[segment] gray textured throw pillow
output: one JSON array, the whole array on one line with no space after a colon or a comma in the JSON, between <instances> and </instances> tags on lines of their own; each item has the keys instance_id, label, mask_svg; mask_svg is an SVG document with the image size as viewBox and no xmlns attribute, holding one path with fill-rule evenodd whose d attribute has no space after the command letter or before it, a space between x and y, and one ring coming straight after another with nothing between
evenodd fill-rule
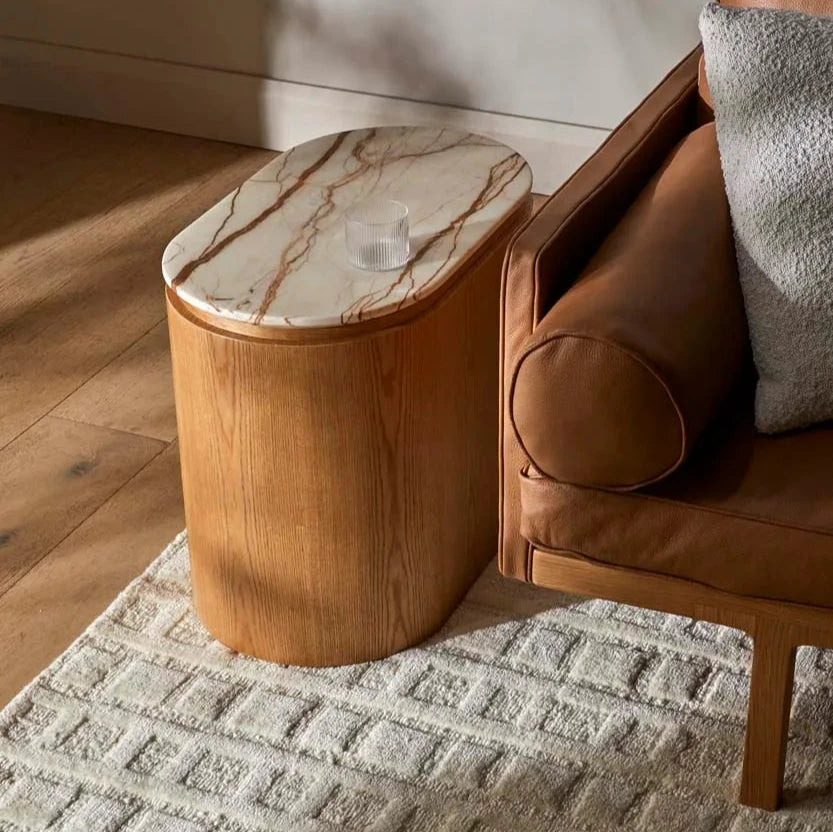
<instances>
[{"instance_id":1,"label":"gray textured throw pillow","mask_svg":"<svg viewBox=\"0 0 833 832\"><path fill-rule=\"evenodd\" d=\"M714 102L719 147L734 230L740 277L759 380L755 403L756 426L769 434L833 418L833 18L780 10L728 8L712 2L704 8L700 20L709 86Z\"/></svg>"}]
</instances>

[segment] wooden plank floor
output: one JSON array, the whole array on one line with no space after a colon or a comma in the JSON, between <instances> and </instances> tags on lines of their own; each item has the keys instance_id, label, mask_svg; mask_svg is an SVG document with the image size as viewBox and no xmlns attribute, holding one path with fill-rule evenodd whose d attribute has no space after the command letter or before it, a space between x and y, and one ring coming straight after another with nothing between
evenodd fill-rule
<instances>
[{"instance_id":1,"label":"wooden plank floor","mask_svg":"<svg viewBox=\"0 0 833 832\"><path fill-rule=\"evenodd\" d=\"M5 170L0 180L0 503L0 707L64 649L162 549L184 525L160 262L167 240L275 155L268 151L0 106L0 153Z\"/></svg>"},{"instance_id":2,"label":"wooden plank floor","mask_svg":"<svg viewBox=\"0 0 833 832\"><path fill-rule=\"evenodd\" d=\"M266 151L0 106L0 203L3 207L0 223L0 707L67 646L184 526L160 263L163 249L170 238L275 154Z\"/></svg>"}]
</instances>

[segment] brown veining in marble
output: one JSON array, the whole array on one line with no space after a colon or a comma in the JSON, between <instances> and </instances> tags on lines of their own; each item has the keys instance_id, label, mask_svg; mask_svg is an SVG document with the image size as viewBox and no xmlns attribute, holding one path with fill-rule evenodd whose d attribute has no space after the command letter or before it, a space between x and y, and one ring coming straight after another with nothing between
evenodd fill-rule
<instances>
[{"instance_id":1,"label":"brown veining in marble","mask_svg":"<svg viewBox=\"0 0 833 832\"><path fill-rule=\"evenodd\" d=\"M233 192L228 211L222 222L215 231L207 247L209 249L214 246L218 238L234 214L238 198L245 182L240 184Z\"/></svg>"},{"instance_id":2,"label":"brown veining in marble","mask_svg":"<svg viewBox=\"0 0 833 832\"><path fill-rule=\"evenodd\" d=\"M348 132L319 139L288 151L233 192L219 207L177 237L164 257L163 270L169 286L186 302L211 313L254 326L313 328L354 324L395 312L424 298L454 274L454 264L472 250L519 205L530 188L531 174L523 158L499 142L450 128L382 127ZM349 205L371 196L400 199L410 207L413 256L404 268L388 273L364 272L349 265L344 246L344 229L339 216Z\"/></svg>"},{"instance_id":3,"label":"brown veining in marble","mask_svg":"<svg viewBox=\"0 0 833 832\"><path fill-rule=\"evenodd\" d=\"M353 320L361 321L367 309L385 300L398 288L408 281L411 285L395 307L398 311L408 299L415 300L420 292L414 290L413 272L415 267L440 240L452 234L452 242L445 257L429 278L423 282L421 289L427 288L435 277L440 273L456 252L460 234L467 220L505 189L520 173L526 163L519 154L513 153L491 167L486 182L480 192L466 209L450 221L447 225L430 236L411 258L398 277L383 292L376 294L372 293L356 299L341 315L341 323L348 323Z\"/></svg>"},{"instance_id":4,"label":"brown veining in marble","mask_svg":"<svg viewBox=\"0 0 833 832\"><path fill-rule=\"evenodd\" d=\"M438 142L445 131L440 131L432 143L423 150L396 154L392 146L386 147L378 159L368 158L364 155L379 131L372 127L363 138L355 144L349 158L357 163L357 167L323 188L322 199L298 236L292 239L282 253L279 265L267 288L260 306L252 318L253 324L260 324L277 296L279 288L289 275L304 263L320 231L321 222L335 211L334 195L336 191L361 179L374 170L378 181L388 165L408 159L414 160L439 153L445 153L462 146L474 145L489 146L469 134L458 140L439 147L432 147ZM446 234L448 229L444 229L432 238L432 243ZM460 219L461 223L479 207L474 208Z\"/></svg>"},{"instance_id":5,"label":"brown veining in marble","mask_svg":"<svg viewBox=\"0 0 833 832\"><path fill-rule=\"evenodd\" d=\"M281 177L286 169L296 149L294 147L281 155L280 162L274 173L273 181L277 182L281 182Z\"/></svg>"},{"instance_id":6,"label":"brown veining in marble","mask_svg":"<svg viewBox=\"0 0 833 832\"><path fill-rule=\"evenodd\" d=\"M491 167L487 181L484 187L466 211L450 222L446 229L446 233L454 230L453 242L445 258L434 272L413 295L415 300L420 293L430 286L434 278L440 273L456 252L460 236L466 221L505 190L508 185L518 177L526 164L524 159L518 153L513 153ZM403 304L404 297L398 308Z\"/></svg>"},{"instance_id":7,"label":"brown veining in marble","mask_svg":"<svg viewBox=\"0 0 833 832\"><path fill-rule=\"evenodd\" d=\"M285 191L281 192L276 200L248 223L212 245L211 242L198 257L185 264L171 282L171 286L175 288L183 283L193 272L197 268L210 260L235 240L249 232L269 216L282 208L290 198L302 188L308 179L332 157L350 134L348 130L336 135L335 139L324 153L303 171L293 185Z\"/></svg>"},{"instance_id":8,"label":"brown veining in marble","mask_svg":"<svg viewBox=\"0 0 833 832\"><path fill-rule=\"evenodd\" d=\"M301 231L300 235L292 239L282 252L279 266L269 283L261 303L252 320L254 324L259 324L275 299L281 285L289 274L299 265L304 262L320 231L321 221L335 211L334 194L337 189L363 176L369 164L361 158L362 151L372 140L377 132L374 127L363 139L356 143L350 156L360 162L360 168L327 185L323 190L323 198ZM292 254L298 245L300 250Z\"/></svg>"}]
</instances>

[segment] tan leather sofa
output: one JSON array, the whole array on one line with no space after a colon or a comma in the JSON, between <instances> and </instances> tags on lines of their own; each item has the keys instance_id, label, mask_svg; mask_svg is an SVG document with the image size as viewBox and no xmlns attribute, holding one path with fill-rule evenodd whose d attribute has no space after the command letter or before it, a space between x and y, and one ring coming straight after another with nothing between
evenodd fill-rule
<instances>
[{"instance_id":1,"label":"tan leather sofa","mask_svg":"<svg viewBox=\"0 0 833 832\"><path fill-rule=\"evenodd\" d=\"M689 616L745 629L755 640L741 802L774 810L780 801L796 645L833 646L833 427L828 425L773 438L756 434L752 422L754 382L708 90L698 82L699 48L683 60L515 237L506 258L502 295L501 516L500 568L505 575L543 586ZM792 1L731 4L781 6L833 14L833 2Z\"/></svg>"}]
</instances>

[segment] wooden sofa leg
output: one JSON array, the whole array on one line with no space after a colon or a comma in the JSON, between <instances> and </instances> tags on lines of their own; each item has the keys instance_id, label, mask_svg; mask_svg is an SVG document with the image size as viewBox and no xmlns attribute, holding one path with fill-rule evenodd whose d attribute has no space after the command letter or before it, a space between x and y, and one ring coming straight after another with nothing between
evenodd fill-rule
<instances>
[{"instance_id":1,"label":"wooden sofa leg","mask_svg":"<svg viewBox=\"0 0 833 832\"><path fill-rule=\"evenodd\" d=\"M781 798L792 693L796 648L789 626L769 620L759 619L756 625L744 759L740 795L740 802L745 805L772 811L777 809Z\"/></svg>"}]
</instances>

